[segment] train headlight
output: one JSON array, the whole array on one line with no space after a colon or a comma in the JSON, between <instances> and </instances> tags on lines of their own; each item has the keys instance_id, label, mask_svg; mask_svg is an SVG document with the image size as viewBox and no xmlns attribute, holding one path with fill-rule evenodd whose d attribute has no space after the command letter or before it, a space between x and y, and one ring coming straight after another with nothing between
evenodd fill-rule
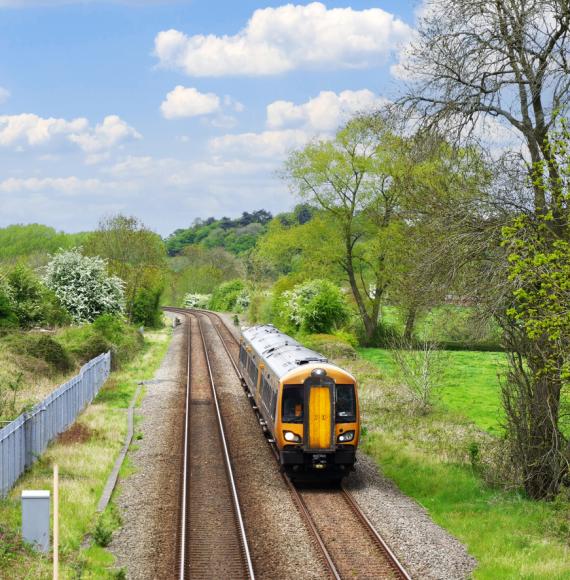
<instances>
[{"instance_id":1,"label":"train headlight","mask_svg":"<svg viewBox=\"0 0 570 580\"><path fill-rule=\"evenodd\" d=\"M289 442L298 443L302 442L301 441L301 437L297 434L293 432L289 431L283 431L283 435L285 440Z\"/></svg>"},{"instance_id":2,"label":"train headlight","mask_svg":"<svg viewBox=\"0 0 570 580\"><path fill-rule=\"evenodd\" d=\"M338 442L344 443L349 442L354 440L355 433L354 429L346 432L339 435L338 438Z\"/></svg>"}]
</instances>

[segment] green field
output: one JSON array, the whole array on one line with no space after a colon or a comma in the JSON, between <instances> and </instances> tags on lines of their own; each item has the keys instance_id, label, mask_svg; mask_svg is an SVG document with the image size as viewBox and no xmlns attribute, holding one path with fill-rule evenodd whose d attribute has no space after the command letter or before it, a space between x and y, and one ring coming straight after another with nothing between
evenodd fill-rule
<instances>
[{"instance_id":1,"label":"green field","mask_svg":"<svg viewBox=\"0 0 570 580\"><path fill-rule=\"evenodd\" d=\"M491 352L447 351L445 370L442 378L441 387L438 393L439 402L447 408L465 416L481 428L493 434L499 434L502 430L502 412L501 408L499 375L506 370L507 362L504 353ZM386 377L392 379L397 379L397 370L388 350L373 348L359 348L359 352L362 357L378 366Z\"/></svg>"}]
</instances>

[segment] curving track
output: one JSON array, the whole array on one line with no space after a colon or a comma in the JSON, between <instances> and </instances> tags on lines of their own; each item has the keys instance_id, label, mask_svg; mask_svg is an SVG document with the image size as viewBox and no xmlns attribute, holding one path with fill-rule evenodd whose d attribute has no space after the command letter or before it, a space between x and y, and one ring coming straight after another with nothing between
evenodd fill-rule
<instances>
[{"instance_id":1,"label":"curving track","mask_svg":"<svg viewBox=\"0 0 570 580\"><path fill-rule=\"evenodd\" d=\"M410 577L396 557L369 521L349 492L342 487L325 489L305 488L297 488L284 474L283 476L321 555L322 560L334 579L350 578L391 578L409 579ZM252 399L236 363L239 345L233 334L217 314L207 311L195 310L191 311L208 318L219 336L234 369L251 401ZM168 309L188 316L189 311L181 309ZM275 454L273 443L268 440Z\"/></svg>"},{"instance_id":2,"label":"curving track","mask_svg":"<svg viewBox=\"0 0 570 580\"><path fill-rule=\"evenodd\" d=\"M175 310L186 318L188 351L184 453L184 468L182 476L182 490L179 549L179 579L189 578L255 578L234 478L207 347L202 328L200 318L187 312Z\"/></svg>"}]
</instances>

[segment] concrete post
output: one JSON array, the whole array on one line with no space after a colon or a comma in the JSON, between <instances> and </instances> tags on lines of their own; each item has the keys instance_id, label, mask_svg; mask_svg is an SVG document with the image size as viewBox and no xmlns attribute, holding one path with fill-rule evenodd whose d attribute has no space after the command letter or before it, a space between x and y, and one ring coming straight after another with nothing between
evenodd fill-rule
<instances>
[{"instance_id":1,"label":"concrete post","mask_svg":"<svg viewBox=\"0 0 570 580\"><path fill-rule=\"evenodd\" d=\"M50 490L23 490L21 495L22 501L22 531L23 539L40 551L45 552L49 552L50 542Z\"/></svg>"}]
</instances>

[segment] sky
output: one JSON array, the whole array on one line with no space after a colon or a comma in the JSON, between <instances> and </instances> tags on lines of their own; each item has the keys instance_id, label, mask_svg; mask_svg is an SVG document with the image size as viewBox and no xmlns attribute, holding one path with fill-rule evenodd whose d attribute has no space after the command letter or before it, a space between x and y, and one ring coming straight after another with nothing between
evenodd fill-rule
<instances>
[{"instance_id":1,"label":"sky","mask_svg":"<svg viewBox=\"0 0 570 580\"><path fill-rule=\"evenodd\" d=\"M315 138L329 138L353 113L373 110L399 94L396 65L400 51L412 38L418 2L385 0L367 1L286 2L238 0L0 0L0 227L16 223L42 223L70 233L95 228L101 217L119 213L134 215L163 236L191 224L195 218L234 216L253 210L286 211L299 201L279 174L288 153Z\"/></svg>"}]
</instances>

